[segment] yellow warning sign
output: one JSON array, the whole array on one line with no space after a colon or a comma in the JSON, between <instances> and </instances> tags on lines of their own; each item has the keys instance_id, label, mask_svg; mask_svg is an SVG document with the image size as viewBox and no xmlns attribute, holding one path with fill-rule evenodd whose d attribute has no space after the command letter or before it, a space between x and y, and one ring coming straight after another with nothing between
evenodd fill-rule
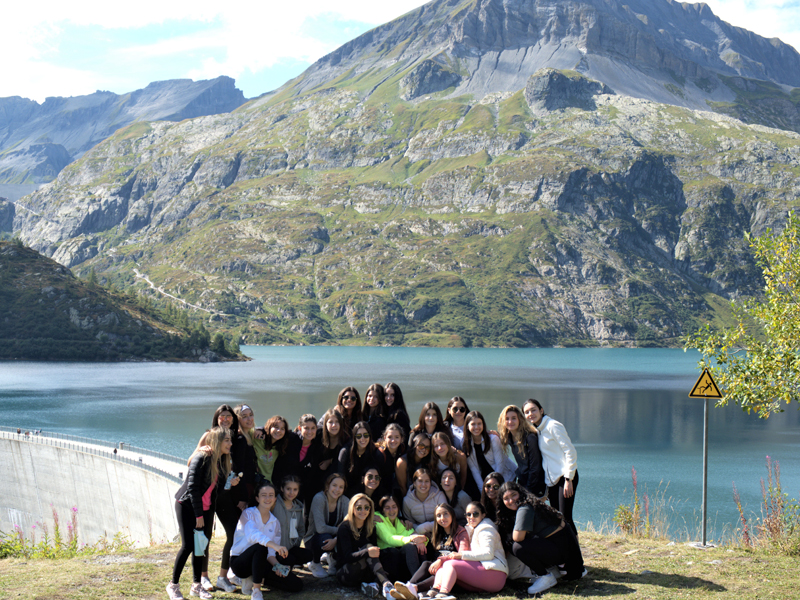
<instances>
[{"instance_id":1,"label":"yellow warning sign","mask_svg":"<svg viewBox=\"0 0 800 600\"><path fill-rule=\"evenodd\" d=\"M712 377L708 369L704 369L694 386L689 394L689 398L701 398L722 399L723 396Z\"/></svg>"}]
</instances>

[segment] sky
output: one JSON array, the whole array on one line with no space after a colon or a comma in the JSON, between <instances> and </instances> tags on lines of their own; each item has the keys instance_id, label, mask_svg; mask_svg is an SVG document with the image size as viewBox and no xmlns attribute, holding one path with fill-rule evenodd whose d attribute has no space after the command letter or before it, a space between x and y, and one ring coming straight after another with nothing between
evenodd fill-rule
<instances>
[{"instance_id":1,"label":"sky","mask_svg":"<svg viewBox=\"0 0 800 600\"><path fill-rule=\"evenodd\" d=\"M183 78L210 79L224 74L234 78L248 99L272 90L299 74L319 58L362 33L426 3L422 0L335 0L269 0L256 3L227 2L218 0L138 0L129 4L90 0L42 0L35 2L16 2L4 10L4 18L0 26L0 54L3 58L0 97L20 96L42 102L49 96L75 96L106 90L120 94L139 89L154 81ZM800 0L706 0L714 13L733 25L743 27L765 37L776 37L800 50Z\"/></svg>"}]
</instances>

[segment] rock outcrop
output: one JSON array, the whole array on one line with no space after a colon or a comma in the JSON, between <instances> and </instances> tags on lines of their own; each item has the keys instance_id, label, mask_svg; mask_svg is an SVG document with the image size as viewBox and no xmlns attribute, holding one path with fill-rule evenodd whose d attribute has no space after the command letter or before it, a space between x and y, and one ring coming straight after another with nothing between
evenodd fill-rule
<instances>
[{"instance_id":1,"label":"rock outcrop","mask_svg":"<svg viewBox=\"0 0 800 600\"><path fill-rule=\"evenodd\" d=\"M0 98L0 183L18 184L29 183L43 183L52 181L65 166L83 154L87 150L119 129L137 121L167 120L174 121L231 111L243 104L246 100L231 78L220 77L209 81L174 80L151 83L145 88L121 96L110 92L99 92L86 96L64 98L51 96L42 104L18 97Z\"/></svg>"},{"instance_id":2,"label":"rock outcrop","mask_svg":"<svg viewBox=\"0 0 800 600\"><path fill-rule=\"evenodd\" d=\"M596 110L595 96L602 94L611 94L615 93L609 87L599 82L589 80L577 73L571 76L554 69L544 69L531 76L525 88L525 98L529 107L534 115L542 115L552 111L570 108L577 108L587 111Z\"/></svg>"}]
</instances>

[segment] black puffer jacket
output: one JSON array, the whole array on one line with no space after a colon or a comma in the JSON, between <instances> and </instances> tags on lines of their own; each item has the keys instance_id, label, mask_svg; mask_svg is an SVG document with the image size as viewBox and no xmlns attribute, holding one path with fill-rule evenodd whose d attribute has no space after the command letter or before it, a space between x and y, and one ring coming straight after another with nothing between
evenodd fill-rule
<instances>
[{"instance_id":1,"label":"black puffer jacket","mask_svg":"<svg viewBox=\"0 0 800 600\"><path fill-rule=\"evenodd\" d=\"M199 451L191 457L188 468L187 477L175 496L176 500L183 504L190 502L193 508L196 518L203 517L203 510L202 497L211 484L211 456ZM219 479L225 476L220 465L218 482L211 494L211 508L213 511L216 501L217 491L220 486Z\"/></svg>"}]
</instances>

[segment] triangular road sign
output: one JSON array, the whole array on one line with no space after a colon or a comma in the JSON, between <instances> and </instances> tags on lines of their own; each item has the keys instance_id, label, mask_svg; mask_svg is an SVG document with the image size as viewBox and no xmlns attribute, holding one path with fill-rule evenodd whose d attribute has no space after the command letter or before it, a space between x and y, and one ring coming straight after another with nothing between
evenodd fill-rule
<instances>
[{"instance_id":1,"label":"triangular road sign","mask_svg":"<svg viewBox=\"0 0 800 600\"><path fill-rule=\"evenodd\" d=\"M708 369L705 368L689 394L689 398L701 398L722 399L723 396L712 377Z\"/></svg>"}]
</instances>

